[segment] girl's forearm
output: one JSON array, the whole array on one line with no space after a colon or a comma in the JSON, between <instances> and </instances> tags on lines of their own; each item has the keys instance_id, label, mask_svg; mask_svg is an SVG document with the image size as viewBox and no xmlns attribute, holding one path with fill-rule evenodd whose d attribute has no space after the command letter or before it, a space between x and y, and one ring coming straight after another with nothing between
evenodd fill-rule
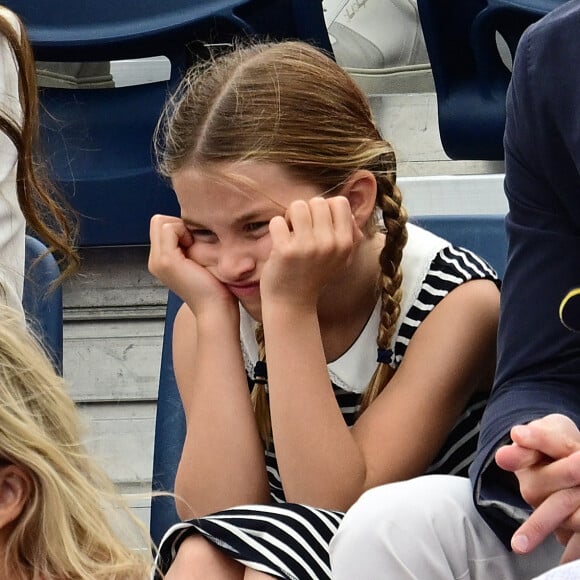
<instances>
[{"instance_id":1,"label":"girl's forearm","mask_svg":"<svg viewBox=\"0 0 580 580\"><path fill-rule=\"evenodd\" d=\"M317 315L316 308L290 308L286 305L279 308L264 308L264 327L268 367L268 377L274 441L280 471L287 500L333 509L347 509L362 492L365 478L365 470L363 456L344 421L330 383Z\"/></svg>"},{"instance_id":2,"label":"girl's forearm","mask_svg":"<svg viewBox=\"0 0 580 580\"><path fill-rule=\"evenodd\" d=\"M197 516L235 505L268 501L268 490L263 447L257 431L240 348L239 331L230 325L219 325L214 321L197 320L197 347L195 355L195 375L191 381L191 399L186 411L187 421L187 432L176 481L176 490L190 506L179 513L188 517Z\"/></svg>"}]
</instances>

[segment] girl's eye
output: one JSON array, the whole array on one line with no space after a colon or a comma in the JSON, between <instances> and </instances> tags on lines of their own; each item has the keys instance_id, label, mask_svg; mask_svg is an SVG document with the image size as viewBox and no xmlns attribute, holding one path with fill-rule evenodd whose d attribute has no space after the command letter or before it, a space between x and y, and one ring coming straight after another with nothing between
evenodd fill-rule
<instances>
[{"instance_id":1,"label":"girl's eye","mask_svg":"<svg viewBox=\"0 0 580 580\"><path fill-rule=\"evenodd\" d=\"M190 233L194 240L199 240L209 242L207 241L212 241L216 238L215 234L211 230L203 229L189 229Z\"/></svg>"},{"instance_id":2,"label":"girl's eye","mask_svg":"<svg viewBox=\"0 0 580 580\"><path fill-rule=\"evenodd\" d=\"M264 221L262 222L254 222L250 223L245 226L246 231L250 232L251 233L262 233L260 232L266 233L268 230L269 226L269 222Z\"/></svg>"}]
</instances>

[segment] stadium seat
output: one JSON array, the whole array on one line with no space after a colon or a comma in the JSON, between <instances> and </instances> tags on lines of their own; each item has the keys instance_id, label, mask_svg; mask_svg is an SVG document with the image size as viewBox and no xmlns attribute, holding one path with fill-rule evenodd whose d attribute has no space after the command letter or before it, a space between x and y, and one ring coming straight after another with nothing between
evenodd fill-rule
<instances>
[{"instance_id":1,"label":"stadium seat","mask_svg":"<svg viewBox=\"0 0 580 580\"><path fill-rule=\"evenodd\" d=\"M439 131L444 150L451 159L476 160L503 160L503 135L505 124L505 102L506 92L511 76L510 68L505 64L498 47L497 36L502 36L512 58L522 33L531 24L566 0L418 0L419 13L433 74L437 96Z\"/></svg>"},{"instance_id":2,"label":"stadium seat","mask_svg":"<svg viewBox=\"0 0 580 580\"><path fill-rule=\"evenodd\" d=\"M410 221L430 231L454 244L471 250L488 261L497 272L501 279L505 271L507 251L507 241L504 221L506 216L498 214L494 215L431 215L414 217Z\"/></svg>"},{"instance_id":3,"label":"stadium seat","mask_svg":"<svg viewBox=\"0 0 580 580\"><path fill-rule=\"evenodd\" d=\"M47 247L39 240L27 234L25 244L25 273L23 297L23 306L28 325L38 336L59 373L62 373L63 353L63 301L62 286L52 286L60 276L59 268L53 255L47 252Z\"/></svg>"},{"instance_id":4,"label":"stadium seat","mask_svg":"<svg viewBox=\"0 0 580 580\"><path fill-rule=\"evenodd\" d=\"M324 21L321 0L145 0L135 1L104 0L93 2L85 0L7 0L4 4L20 16L26 27L37 60L45 62L110 61L166 56L172 66L169 80L115 88L45 88L41 90L43 147L57 185L66 195L80 215L80 245L90 246L148 244L149 218L155 213L175 214L178 210L174 194L168 184L156 175L152 151L152 135L165 99L191 62L204 54L204 43L228 43L235 36L269 37L273 39L294 38L305 40L331 51Z\"/></svg>"},{"instance_id":5,"label":"stadium seat","mask_svg":"<svg viewBox=\"0 0 580 580\"><path fill-rule=\"evenodd\" d=\"M173 491L175 477L185 437L185 417L173 370L172 349L173 323L177 312L182 303L181 299L172 292L168 292L168 297L163 339L156 418L154 446L152 486L154 491ZM163 535L168 528L179 520L177 515L173 498L161 495L153 497L151 505L150 531L153 542L158 545Z\"/></svg>"}]
</instances>

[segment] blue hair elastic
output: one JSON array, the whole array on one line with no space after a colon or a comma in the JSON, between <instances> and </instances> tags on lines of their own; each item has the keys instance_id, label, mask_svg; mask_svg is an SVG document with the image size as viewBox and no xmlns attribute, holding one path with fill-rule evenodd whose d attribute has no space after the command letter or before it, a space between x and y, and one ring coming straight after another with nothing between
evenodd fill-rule
<instances>
[{"instance_id":1,"label":"blue hair elastic","mask_svg":"<svg viewBox=\"0 0 580 580\"><path fill-rule=\"evenodd\" d=\"M377 348L377 362L379 363L391 365L393 361L394 354L392 349L387 349Z\"/></svg>"},{"instance_id":2,"label":"blue hair elastic","mask_svg":"<svg viewBox=\"0 0 580 580\"><path fill-rule=\"evenodd\" d=\"M254 370L254 383L260 384L267 385L268 380L267 373L267 367L265 361L261 360L258 360L255 365Z\"/></svg>"}]
</instances>

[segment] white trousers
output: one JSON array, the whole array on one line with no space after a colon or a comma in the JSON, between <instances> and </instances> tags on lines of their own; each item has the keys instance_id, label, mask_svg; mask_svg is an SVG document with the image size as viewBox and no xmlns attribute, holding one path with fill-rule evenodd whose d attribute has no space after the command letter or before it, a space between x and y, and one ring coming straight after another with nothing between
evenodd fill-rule
<instances>
[{"instance_id":1,"label":"white trousers","mask_svg":"<svg viewBox=\"0 0 580 580\"><path fill-rule=\"evenodd\" d=\"M535 580L578 580L580 577L580 560L575 560L575 561L556 567L536 578Z\"/></svg>"},{"instance_id":2,"label":"white trousers","mask_svg":"<svg viewBox=\"0 0 580 580\"><path fill-rule=\"evenodd\" d=\"M403 482L383 486L367 491L348 511L331 543L330 558L334 580L528 580L558 564L563 549L554 538L550 538L529 555L521 556L507 550L480 516L473 505L470 479L440 475L430 475Z\"/></svg>"}]
</instances>

